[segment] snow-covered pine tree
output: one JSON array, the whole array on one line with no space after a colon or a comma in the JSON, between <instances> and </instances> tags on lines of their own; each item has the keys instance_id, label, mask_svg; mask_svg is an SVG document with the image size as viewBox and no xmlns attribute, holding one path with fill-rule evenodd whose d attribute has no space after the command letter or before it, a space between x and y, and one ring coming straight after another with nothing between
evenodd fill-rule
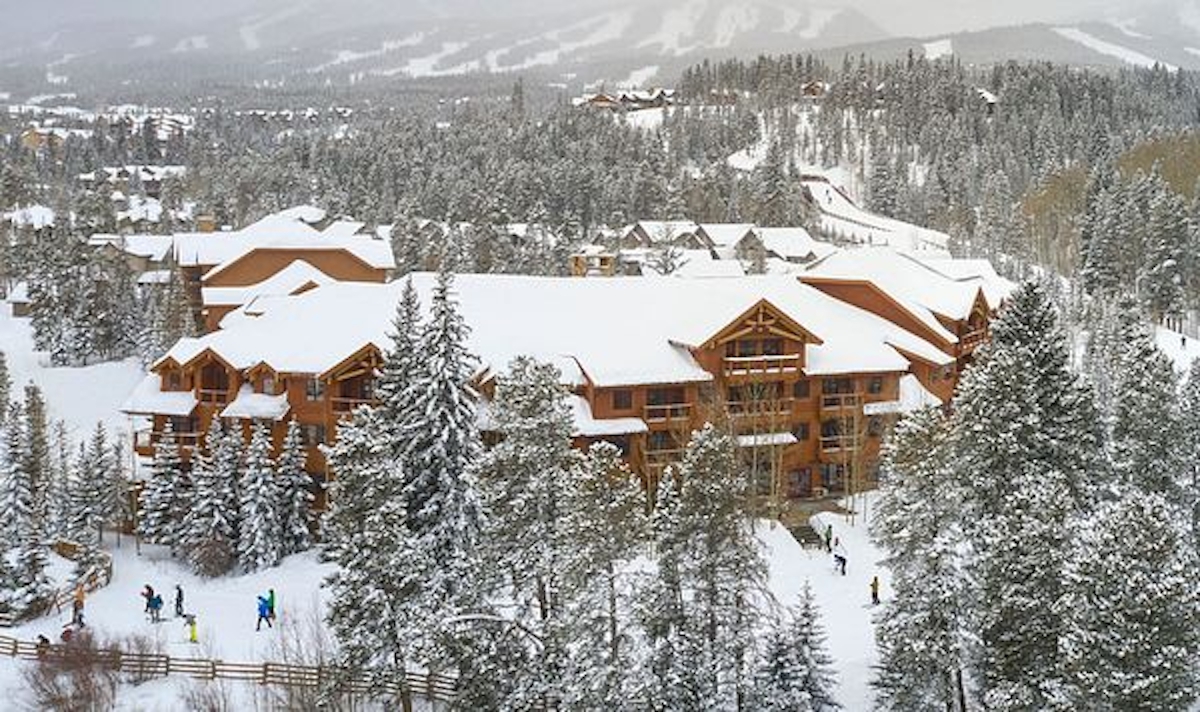
<instances>
[{"instance_id":1,"label":"snow-covered pine tree","mask_svg":"<svg viewBox=\"0 0 1200 712\"><path fill-rule=\"evenodd\" d=\"M1139 492L1156 492L1181 509L1186 506L1184 495L1185 448L1188 444L1183 438L1176 377L1171 361L1157 348L1147 325L1132 320L1127 324L1123 349L1120 355L1114 388L1113 418L1111 438L1111 457L1118 484Z\"/></svg>"},{"instance_id":2,"label":"snow-covered pine tree","mask_svg":"<svg viewBox=\"0 0 1200 712\"><path fill-rule=\"evenodd\" d=\"M153 543L169 546L173 553L179 544L182 531L182 521L175 519L181 509L179 503L181 481L183 477L183 468L178 444L175 439L171 422L167 421L155 449L149 475L145 482L140 496L138 516L138 531L140 536Z\"/></svg>"},{"instance_id":3,"label":"snow-covered pine tree","mask_svg":"<svg viewBox=\"0 0 1200 712\"><path fill-rule=\"evenodd\" d=\"M40 388L32 383L28 383L24 389L25 401L23 410L25 419L23 460L33 494L35 511L43 526L46 525L49 512L48 495L51 466L49 435L45 402Z\"/></svg>"},{"instance_id":4,"label":"snow-covered pine tree","mask_svg":"<svg viewBox=\"0 0 1200 712\"><path fill-rule=\"evenodd\" d=\"M1180 399L1181 424L1183 436L1185 469L1183 479L1188 489L1188 500L1191 505L1191 524L1194 545L1198 556L1200 556L1200 358L1192 362Z\"/></svg>"},{"instance_id":5,"label":"snow-covered pine tree","mask_svg":"<svg viewBox=\"0 0 1200 712\"><path fill-rule=\"evenodd\" d=\"M70 537L77 545L75 564L72 578L76 584L83 585L101 574L103 563L100 541L103 518L101 511L99 476L104 461L93 459L95 442L81 446L78 460L68 473L68 487L70 507L70 514L67 531ZM99 445L101 453L107 453L107 445L102 439Z\"/></svg>"},{"instance_id":6,"label":"snow-covered pine tree","mask_svg":"<svg viewBox=\"0 0 1200 712\"><path fill-rule=\"evenodd\" d=\"M777 618L767 635L763 653L754 679L753 709L769 712L795 711L828 712L842 707L834 698L835 678L831 657L826 649L825 634L810 586L806 581L797 605L789 608L784 616Z\"/></svg>"},{"instance_id":7,"label":"snow-covered pine tree","mask_svg":"<svg viewBox=\"0 0 1200 712\"><path fill-rule=\"evenodd\" d=\"M968 572L974 578L973 630L979 641L973 667L985 707L997 710L1041 710L1057 697L1066 673L1059 647L1065 625L1061 604L1065 592L1062 577L1075 524L1091 507L1093 497L1088 479L1095 472L1098 455L1097 419L1088 391L1071 371L1066 340L1050 302L1038 286L1027 283L1016 291L993 326L992 339L960 383L952 424L952 444L959 490L963 493L965 536L972 549Z\"/></svg>"},{"instance_id":8,"label":"snow-covered pine tree","mask_svg":"<svg viewBox=\"0 0 1200 712\"><path fill-rule=\"evenodd\" d=\"M572 542L567 538L567 492L581 462L581 455L571 447L572 418L557 368L522 356L512 362L498 386L493 411L496 427L504 438L478 461L475 471L489 520L483 537L488 565L516 601L515 620L536 634L537 639L529 638L531 667L524 672L517 693L520 699L506 701L505 707L537 706L539 700L559 700L577 681L564 679L564 660L569 643L563 600L563 578Z\"/></svg>"},{"instance_id":9,"label":"snow-covered pine tree","mask_svg":"<svg viewBox=\"0 0 1200 712\"><path fill-rule=\"evenodd\" d=\"M45 488L47 535L50 540L62 537L70 539L75 535L74 524L73 497L77 494L73 491L71 480L76 463L72 461L72 448L64 421L56 421L51 428L52 446L46 472Z\"/></svg>"},{"instance_id":10,"label":"snow-covered pine tree","mask_svg":"<svg viewBox=\"0 0 1200 712\"><path fill-rule=\"evenodd\" d=\"M470 467L480 454L481 444L475 425L475 403L468 389L473 360L466 350L467 326L456 308L452 273L441 271L432 295L430 318L423 331L418 352L425 357L410 387L412 408L401 424L400 434L405 445L403 500L408 541L399 551L395 565L410 571L422 583L419 602L414 600L416 620L426 619L412 634L424 637L438 635L438 620L475 606L480 594L471 584L476 567L480 520L479 495Z\"/></svg>"},{"instance_id":11,"label":"snow-covered pine tree","mask_svg":"<svg viewBox=\"0 0 1200 712\"><path fill-rule=\"evenodd\" d=\"M697 667L712 699L729 700L744 699L749 692L755 623L760 610L774 602L766 586L767 566L747 512L747 480L740 465L733 435L709 423L692 435L679 466L680 492L680 519L691 543L683 560L682 574L685 586L693 592L689 616L694 622L706 649Z\"/></svg>"},{"instance_id":12,"label":"snow-covered pine tree","mask_svg":"<svg viewBox=\"0 0 1200 712\"><path fill-rule=\"evenodd\" d=\"M288 426L276 464L276 482L280 497L278 508L280 519L281 552L284 556L307 550L312 546L312 504L315 498L310 490L312 479L305 469L305 455L300 424L293 419Z\"/></svg>"},{"instance_id":13,"label":"snow-covered pine tree","mask_svg":"<svg viewBox=\"0 0 1200 712\"><path fill-rule=\"evenodd\" d=\"M224 574L231 570L236 559L238 535L235 514L239 506L233 482L216 466L216 454L222 444L223 434L219 418L213 418L205 438L203 449L197 447L192 456L193 504L185 519L183 549L193 568L203 576L212 577Z\"/></svg>"},{"instance_id":14,"label":"snow-covered pine tree","mask_svg":"<svg viewBox=\"0 0 1200 712\"><path fill-rule=\"evenodd\" d=\"M104 525L115 530L118 544L120 540L120 534L126 523L132 519L130 496L130 483L125 465L126 461L125 449L122 440L118 438L113 440L103 460L104 464L99 485L101 490L100 495L101 509ZM102 431L103 426L98 423L98 431ZM103 531L100 536L103 540Z\"/></svg>"},{"instance_id":15,"label":"snow-covered pine tree","mask_svg":"<svg viewBox=\"0 0 1200 712\"><path fill-rule=\"evenodd\" d=\"M404 421L412 386L420 367L421 356L419 351L422 331L419 300L410 278L406 280L392 323L389 347L385 355L384 364L376 384L376 393L380 403L379 407L382 414L382 423L389 427L398 426ZM396 439L395 447L403 449L397 432L390 435Z\"/></svg>"},{"instance_id":16,"label":"snow-covered pine tree","mask_svg":"<svg viewBox=\"0 0 1200 712\"><path fill-rule=\"evenodd\" d=\"M636 668L633 696L639 709L660 710L688 710L704 708L705 702L713 698L708 694L713 681L703 679L708 670L702 671L698 664L702 646L699 632L685 607L684 562L690 542L683 518L678 476L671 466L659 478L651 524L654 571L645 575L635 594L637 605L635 614L644 642L644 657ZM720 710L722 700L714 699L713 703Z\"/></svg>"},{"instance_id":17,"label":"snow-covered pine tree","mask_svg":"<svg viewBox=\"0 0 1200 712\"><path fill-rule=\"evenodd\" d=\"M282 539L279 527L280 519L278 508L280 498L274 472L275 468L271 455L271 441L270 426L257 421L253 426L240 487L239 506L238 562L243 570L250 572L275 566L281 557Z\"/></svg>"},{"instance_id":18,"label":"snow-covered pine tree","mask_svg":"<svg viewBox=\"0 0 1200 712\"><path fill-rule=\"evenodd\" d=\"M573 709L616 709L630 701L630 679L637 663L632 616L633 607L631 561L639 554L648 529L645 498L640 481L623 460L619 449L610 443L597 442L589 448L576 478L570 483L566 507L569 548L562 581L563 599L569 641L566 678L577 682L566 688L562 704Z\"/></svg>"},{"instance_id":19,"label":"snow-covered pine tree","mask_svg":"<svg viewBox=\"0 0 1200 712\"><path fill-rule=\"evenodd\" d=\"M330 510L324 522L325 555L338 566L323 584L331 592L327 620L338 641L340 662L349 668L369 671L386 680L402 678L407 665L416 658L419 641L410 636L411 628L423 621L409 605L412 598L420 594L420 579L412 577L410 570L396 566L396 562L405 557L407 519L402 495L403 479L398 458L381 434L383 430L376 410L364 406L355 410L349 420L341 422L336 443L326 451L335 478L330 490Z\"/></svg>"},{"instance_id":20,"label":"snow-covered pine tree","mask_svg":"<svg viewBox=\"0 0 1200 712\"><path fill-rule=\"evenodd\" d=\"M903 418L886 445L880 495L871 524L873 538L884 553L891 576L892 597L877 616L876 634L880 657L871 685L877 689L876 705L882 710L945 710L963 712L965 697L963 671L966 666L966 623L962 603L965 591L960 552L964 538L959 521L961 496L955 489L946 418L938 409L926 409Z\"/></svg>"},{"instance_id":21,"label":"snow-covered pine tree","mask_svg":"<svg viewBox=\"0 0 1200 712\"><path fill-rule=\"evenodd\" d=\"M23 466L24 424L20 403L15 401L7 408L12 416L4 429L4 455L2 460L3 476L0 480L0 540L9 546L15 546L20 540L23 532L29 528L29 522L33 514L33 500L32 485Z\"/></svg>"},{"instance_id":22,"label":"snow-covered pine tree","mask_svg":"<svg viewBox=\"0 0 1200 712\"><path fill-rule=\"evenodd\" d=\"M3 425L7 419L7 412L11 394L12 383L8 367L7 358L6 354L0 350L0 425Z\"/></svg>"},{"instance_id":23,"label":"snow-covered pine tree","mask_svg":"<svg viewBox=\"0 0 1200 712\"><path fill-rule=\"evenodd\" d=\"M1066 701L1071 709L1140 710L1190 710L1200 694L1200 675L1195 664L1195 651L1200 649L1200 594L1192 576L1200 563L1180 524L1177 507L1155 492L1127 491L1121 499L1102 506L1086 527L1081 527L1065 582L1069 593L1064 602L1068 625L1062 645L1067 664Z\"/></svg>"}]
</instances>

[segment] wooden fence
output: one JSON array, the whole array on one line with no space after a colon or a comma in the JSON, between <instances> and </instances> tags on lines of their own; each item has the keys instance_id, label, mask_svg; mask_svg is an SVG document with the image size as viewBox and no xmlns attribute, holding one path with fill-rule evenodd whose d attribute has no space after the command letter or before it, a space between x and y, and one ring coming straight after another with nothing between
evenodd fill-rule
<instances>
[{"instance_id":1,"label":"wooden fence","mask_svg":"<svg viewBox=\"0 0 1200 712\"><path fill-rule=\"evenodd\" d=\"M75 585L67 585L55 591L53 599L47 603L45 607L39 610L34 610L22 618L16 616L9 612L0 612L0 628L11 628L28 619L60 610L71 605L75 594ZM90 576L82 583L86 593L91 593L106 585L111 581L113 568L112 557L106 552L99 552L102 563L101 569ZM59 540L50 547L59 555L70 560L75 560L78 555L78 545L71 541Z\"/></svg>"},{"instance_id":2,"label":"wooden fence","mask_svg":"<svg viewBox=\"0 0 1200 712\"><path fill-rule=\"evenodd\" d=\"M109 648L93 648L70 644L43 645L0 635L0 655L25 660L52 663L58 660L69 660L75 663L87 660L104 667L142 677L182 676L203 680L225 679L298 688L318 689L326 685L337 691L354 694L367 694L401 698L407 692L411 697L430 701L453 702L456 690L454 678L435 674L406 673L403 680L372 680L366 674L348 672L333 666L313 666L271 663L233 663L216 660L173 657L155 653L127 652Z\"/></svg>"}]
</instances>

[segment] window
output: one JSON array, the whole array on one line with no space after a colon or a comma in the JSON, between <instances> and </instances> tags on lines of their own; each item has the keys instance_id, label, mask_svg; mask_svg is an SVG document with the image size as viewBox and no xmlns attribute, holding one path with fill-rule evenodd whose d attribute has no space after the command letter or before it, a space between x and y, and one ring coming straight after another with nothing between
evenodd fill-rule
<instances>
[{"instance_id":1,"label":"window","mask_svg":"<svg viewBox=\"0 0 1200 712\"><path fill-rule=\"evenodd\" d=\"M793 386L793 397L797 399L806 399L810 397L810 383L806 378L795 382Z\"/></svg>"},{"instance_id":2,"label":"window","mask_svg":"<svg viewBox=\"0 0 1200 712\"><path fill-rule=\"evenodd\" d=\"M177 436L187 434L194 434L197 430L197 422L195 418L191 417L184 417L172 416L170 420L172 431Z\"/></svg>"},{"instance_id":3,"label":"window","mask_svg":"<svg viewBox=\"0 0 1200 712\"><path fill-rule=\"evenodd\" d=\"M613 445L618 448L622 457L628 457L630 450L630 440L629 436L610 436L601 440L600 442L606 442Z\"/></svg>"},{"instance_id":4,"label":"window","mask_svg":"<svg viewBox=\"0 0 1200 712\"><path fill-rule=\"evenodd\" d=\"M276 395L276 389L275 379L269 375L263 376L262 385L262 393L270 395Z\"/></svg>"},{"instance_id":5,"label":"window","mask_svg":"<svg viewBox=\"0 0 1200 712\"><path fill-rule=\"evenodd\" d=\"M631 410L633 407L633 402L632 391L628 389L621 389L612 391L612 406L614 410L623 411Z\"/></svg>"},{"instance_id":6,"label":"window","mask_svg":"<svg viewBox=\"0 0 1200 712\"><path fill-rule=\"evenodd\" d=\"M822 387L823 393L827 395L844 394L852 394L854 391L854 383L853 379L845 378L825 378L822 383Z\"/></svg>"},{"instance_id":7,"label":"window","mask_svg":"<svg viewBox=\"0 0 1200 712\"><path fill-rule=\"evenodd\" d=\"M872 377L868 382L868 394L880 394L883 390L883 377Z\"/></svg>"},{"instance_id":8,"label":"window","mask_svg":"<svg viewBox=\"0 0 1200 712\"><path fill-rule=\"evenodd\" d=\"M725 357L783 356L784 343L782 339L772 338L762 340L746 339L725 343Z\"/></svg>"},{"instance_id":9,"label":"window","mask_svg":"<svg viewBox=\"0 0 1200 712\"><path fill-rule=\"evenodd\" d=\"M324 444L326 440L326 430L324 425L312 424L302 424L301 429L302 441L305 447L316 447L317 445Z\"/></svg>"},{"instance_id":10,"label":"window","mask_svg":"<svg viewBox=\"0 0 1200 712\"><path fill-rule=\"evenodd\" d=\"M783 354L783 341L780 339L766 339L761 342L762 346L762 354L776 356Z\"/></svg>"},{"instance_id":11,"label":"window","mask_svg":"<svg viewBox=\"0 0 1200 712\"><path fill-rule=\"evenodd\" d=\"M801 423L796 425L793 432L797 440L802 442L808 440L810 435L808 423Z\"/></svg>"},{"instance_id":12,"label":"window","mask_svg":"<svg viewBox=\"0 0 1200 712\"><path fill-rule=\"evenodd\" d=\"M167 374L166 383L166 391L178 391L182 390L182 375L177 371L172 371Z\"/></svg>"},{"instance_id":13,"label":"window","mask_svg":"<svg viewBox=\"0 0 1200 712\"><path fill-rule=\"evenodd\" d=\"M306 384L306 400L313 401L323 400L325 393L325 383L319 379L314 377L309 379Z\"/></svg>"}]
</instances>

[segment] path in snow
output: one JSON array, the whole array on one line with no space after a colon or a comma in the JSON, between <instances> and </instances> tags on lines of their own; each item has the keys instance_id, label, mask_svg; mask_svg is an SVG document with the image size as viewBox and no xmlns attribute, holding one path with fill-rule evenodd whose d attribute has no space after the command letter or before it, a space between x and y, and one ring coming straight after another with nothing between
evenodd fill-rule
<instances>
[{"instance_id":1,"label":"path in snow","mask_svg":"<svg viewBox=\"0 0 1200 712\"><path fill-rule=\"evenodd\" d=\"M1148 56L1140 52L1103 40L1074 27L1056 27L1052 30L1060 36L1084 46L1098 53L1116 58L1133 65L1149 68L1157 64L1170 71L1177 70L1175 66Z\"/></svg>"}]
</instances>

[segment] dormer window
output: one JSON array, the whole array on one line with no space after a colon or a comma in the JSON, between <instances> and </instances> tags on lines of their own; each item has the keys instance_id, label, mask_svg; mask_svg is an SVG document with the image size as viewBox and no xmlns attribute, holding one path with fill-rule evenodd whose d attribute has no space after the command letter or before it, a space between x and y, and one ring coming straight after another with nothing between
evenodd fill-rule
<instances>
[{"instance_id":1,"label":"dormer window","mask_svg":"<svg viewBox=\"0 0 1200 712\"><path fill-rule=\"evenodd\" d=\"M166 374L166 391L179 391L183 390L182 378L182 374L177 371L171 371Z\"/></svg>"},{"instance_id":2,"label":"dormer window","mask_svg":"<svg viewBox=\"0 0 1200 712\"><path fill-rule=\"evenodd\" d=\"M262 379L262 394L275 395L276 393L276 383L274 377L270 375L265 375Z\"/></svg>"}]
</instances>

